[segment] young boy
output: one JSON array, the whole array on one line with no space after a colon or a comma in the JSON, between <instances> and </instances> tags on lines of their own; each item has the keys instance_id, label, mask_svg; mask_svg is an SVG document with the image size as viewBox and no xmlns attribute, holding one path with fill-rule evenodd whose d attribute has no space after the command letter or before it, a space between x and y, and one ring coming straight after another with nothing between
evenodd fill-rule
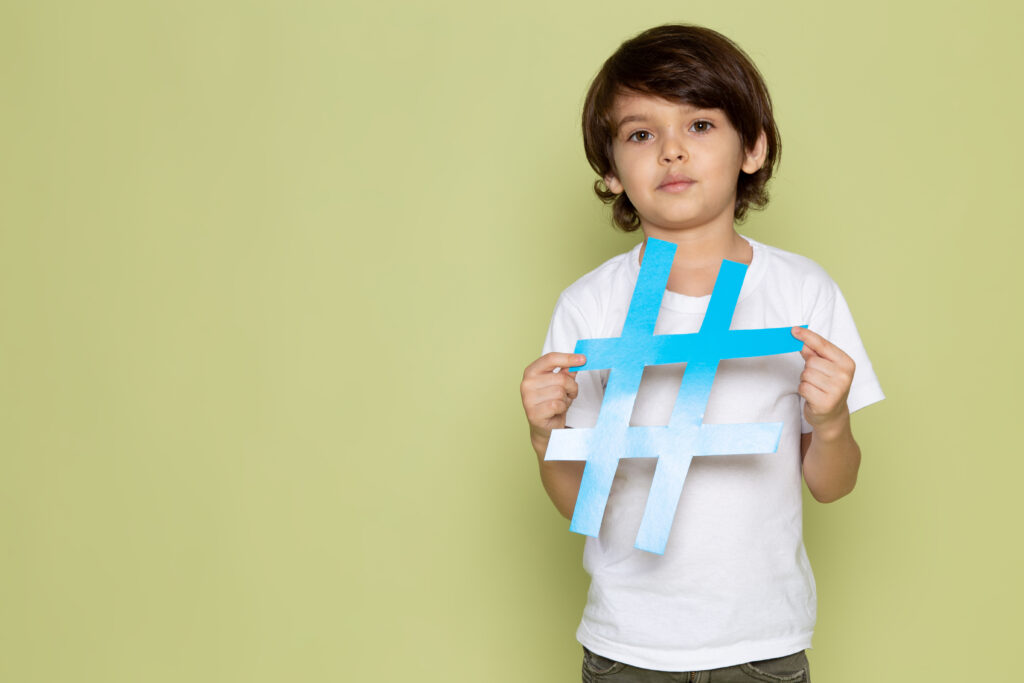
<instances>
[{"instance_id":1,"label":"young boy","mask_svg":"<svg viewBox=\"0 0 1024 683\"><path fill-rule=\"evenodd\" d=\"M687 474L664 556L633 548L657 461L653 457L620 460L598 538L587 538L583 563L592 580L577 638L584 647L583 680L647 681L690 680L705 681L810 680L804 650L810 646L816 613L815 585L802 540L801 477L817 501L832 502L853 490L861 456L850 426L850 413L884 398L846 304L836 284L812 261L738 235L733 223L768 202L765 187L780 154L780 142L764 80L744 52L724 36L703 27L670 25L653 28L624 43L606 62L590 87L584 106L583 129L587 158L600 177L594 191L613 206L613 221L621 228L678 245L656 327L656 334L693 333L699 328L723 258L749 265L730 328L788 327L804 345L800 353L721 361L706 408L704 423L782 422L784 427L776 453L695 457ZM572 353L577 339L620 335L645 248L642 244L589 272L563 292L555 309L542 356L525 369L521 392L544 487L559 512L571 519L585 462L543 461L552 429L595 425L609 371L570 372L585 359ZM636 399L631 425L665 425L672 412L685 367L680 364L647 367Z\"/></svg>"}]
</instances>

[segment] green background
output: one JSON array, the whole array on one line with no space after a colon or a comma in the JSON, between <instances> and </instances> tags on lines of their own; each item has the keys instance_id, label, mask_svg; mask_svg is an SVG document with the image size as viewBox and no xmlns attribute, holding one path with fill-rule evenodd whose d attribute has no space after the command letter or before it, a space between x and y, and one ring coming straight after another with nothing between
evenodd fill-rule
<instances>
[{"instance_id":1,"label":"green background","mask_svg":"<svg viewBox=\"0 0 1024 683\"><path fill-rule=\"evenodd\" d=\"M578 681L579 651L573 636L586 593L579 537L569 532L541 489L517 391L523 367L538 355L555 297L572 280L637 240L613 231L583 156L578 116L588 81L621 41L650 26L675 20L706 24L737 40L757 62L771 88L785 145L771 205L740 228L747 235L818 260L843 287L888 398L853 418L865 458L856 492L834 505L806 504L806 541L819 585L820 617L810 661L817 681L1010 680L1021 633L1020 252L1022 10L1019 3L768 3L430 2L2 2L0 20L0 680L13 682L232 681Z\"/></svg>"}]
</instances>

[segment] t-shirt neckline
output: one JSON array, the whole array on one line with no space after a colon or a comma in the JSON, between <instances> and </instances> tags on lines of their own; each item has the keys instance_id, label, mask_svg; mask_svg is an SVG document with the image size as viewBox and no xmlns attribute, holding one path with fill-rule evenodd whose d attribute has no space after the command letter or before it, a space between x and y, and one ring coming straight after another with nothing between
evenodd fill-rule
<instances>
[{"instance_id":1,"label":"t-shirt neckline","mask_svg":"<svg viewBox=\"0 0 1024 683\"><path fill-rule=\"evenodd\" d=\"M742 234L740 236L749 243L752 248L752 258L747 270L741 290L738 301L742 301L756 289L762 278L764 270L764 253L762 244ZM684 313L703 313L707 308L711 294L697 297L670 291L666 289L663 294L661 307ZM644 242L639 242L630 253L629 264L634 281L638 275L640 268L640 251Z\"/></svg>"}]
</instances>

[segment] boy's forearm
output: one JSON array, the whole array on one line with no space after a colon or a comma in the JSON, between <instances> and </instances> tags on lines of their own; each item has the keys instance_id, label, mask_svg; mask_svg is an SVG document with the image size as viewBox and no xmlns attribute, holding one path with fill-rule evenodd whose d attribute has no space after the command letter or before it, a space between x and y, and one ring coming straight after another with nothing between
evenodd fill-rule
<instances>
[{"instance_id":1,"label":"boy's forearm","mask_svg":"<svg viewBox=\"0 0 1024 683\"><path fill-rule=\"evenodd\" d=\"M531 442L538 458L538 464L543 486L556 508L562 516L571 520L579 490L585 463L580 461L545 461L544 459L550 435L531 428Z\"/></svg>"},{"instance_id":2,"label":"boy's forearm","mask_svg":"<svg viewBox=\"0 0 1024 683\"><path fill-rule=\"evenodd\" d=\"M819 425L812 431L810 444L804 456L802 468L805 481L814 498L820 502L832 502L846 495L852 491L856 483L861 457L860 449L853 436L850 425L849 412L832 423Z\"/></svg>"}]
</instances>

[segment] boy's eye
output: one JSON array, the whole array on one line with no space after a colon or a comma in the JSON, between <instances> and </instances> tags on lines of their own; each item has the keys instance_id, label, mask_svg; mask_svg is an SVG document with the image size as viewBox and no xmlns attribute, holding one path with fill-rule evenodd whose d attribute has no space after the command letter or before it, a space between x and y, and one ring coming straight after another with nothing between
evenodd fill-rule
<instances>
[{"instance_id":1,"label":"boy's eye","mask_svg":"<svg viewBox=\"0 0 1024 683\"><path fill-rule=\"evenodd\" d=\"M695 131L700 133L707 132L713 127L710 121L700 120L695 122L691 125L691 129Z\"/></svg>"},{"instance_id":2,"label":"boy's eye","mask_svg":"<svg viewBox=\"0 0 1024 683\"><path fill-rule=\"evenodd\" d=\"M634 132L626 139L641 142L645 142L651 140L651 133L644 130Z\"/></svg>"}]
</instances>

